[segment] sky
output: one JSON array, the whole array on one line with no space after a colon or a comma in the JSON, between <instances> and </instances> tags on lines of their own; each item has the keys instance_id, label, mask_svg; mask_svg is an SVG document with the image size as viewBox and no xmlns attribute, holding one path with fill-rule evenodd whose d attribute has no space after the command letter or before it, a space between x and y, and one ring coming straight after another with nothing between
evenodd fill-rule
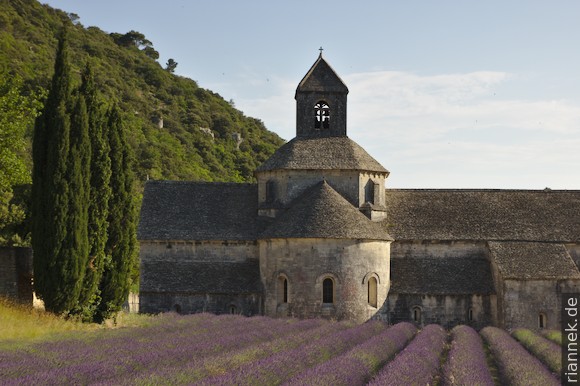
<instances>
[{"instance_id":1,"label":"sky","mask_svg":"<svg viewBox=\"0 0 580 386\"><path fill-rule=\"evenodd\" d=\"M164 0L103 0L97 1L51 0L42 2L79 16L84 27L96 26L105 31L123 33L133 30L142 32L160 54L159 62L164 66L170 57L178 63L175 73L190 78L234 103L244 114L261 119L269 129L288 141L295 136L295 89L317 58L321 46L324 57L348 87L347 134L390 171L386 188L580 189L580 2L553 0L427 1L259 0Z\"/></svg>"}]
</instances>

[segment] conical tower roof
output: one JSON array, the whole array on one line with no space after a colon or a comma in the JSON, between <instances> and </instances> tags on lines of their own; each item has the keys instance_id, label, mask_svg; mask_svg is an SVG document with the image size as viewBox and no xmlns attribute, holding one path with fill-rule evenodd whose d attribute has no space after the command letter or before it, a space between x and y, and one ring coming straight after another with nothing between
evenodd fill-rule
<instances>
[{"instance_id":1,"label":"conical tower roof","mask_svg":"<svg viewBox=\"0 0 580 386\"><path fill-rule=\"evenodd\" d=\"M272 170L350 170L366 171L382 173L389 173L382 165L365 151L362 147L346 136L344 137L310 138L303 138L297 137L280 147L272 156L256 169L257 172Z\"/></svg>"},{"instance_id":2,"label":"conical tower roof","mask_svg":"<svg viewBox=\"0 0 580 386\"><path fill-rule=\"evenodd\" d=\"M316 238L349 239L383 240L387 241L392 239L381 225L370 220L338 193L324 180L309 189L296 200L296 204L279 217L259 237L263 239L276 238Z\"/></svg>"}]
</instances>

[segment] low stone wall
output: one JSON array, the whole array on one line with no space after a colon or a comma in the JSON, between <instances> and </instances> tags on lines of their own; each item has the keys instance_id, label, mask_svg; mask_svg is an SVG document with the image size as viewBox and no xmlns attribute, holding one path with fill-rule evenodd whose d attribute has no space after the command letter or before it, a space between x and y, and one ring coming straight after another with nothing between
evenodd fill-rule
<instances>
[{"instance_id":1,"label":"low stone wall","mask_svg":"<svg viewBox=\"0 0 580 386\"><path fill-rule=\"evenodd\" d=\"M32 249L21 247L0 247L0 296L4 296L22 303L31 305L33 300L32 279Z\"/></svg>"},{"instance_id":2,"label":"low stone wall","mask_svg":"<svg viewBox=\"0 0 580 386\"><path fill-rule=\"evenodd\" d=\"M153 314L172 311L182 314L191 314L205 312L217 314L239 314L247 316L262 315L262 296L259 294L210 294L188 293L163 293L145 292L141 291L139 295L139 312Z\"/></svg>"}]
</instances>

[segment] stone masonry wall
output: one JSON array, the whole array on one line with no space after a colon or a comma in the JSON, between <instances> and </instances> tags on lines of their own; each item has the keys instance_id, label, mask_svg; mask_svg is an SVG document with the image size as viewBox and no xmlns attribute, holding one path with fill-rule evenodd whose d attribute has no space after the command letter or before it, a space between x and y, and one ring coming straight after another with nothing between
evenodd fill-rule
<instances>
[{"instance_id":1,"label":"stone masonry wall","mask_svg":"<svg viewBox=\"0 0 580 386\"><path fill-rule=\"evenodd\" d=\"M355 206L359 207L359 174L357 171L317 170L281 170L275 171L262 172L257 176L258 182L258 200L260 207L267 205L266 200L266 183L271 180L275 181L276 185L276 198L282 206L287 206L294 200L304 193L310 187L325 179L334 189Z\"/></svg>"},{"instance_id":2,"label":"stone masonry wall","mask_svg":"<svg viewBox=\"0 0 580 386\"><path fill-rule=\"evenodd\" d=\"M546 324L543 328L552 329L560 329L561 319L561 292L578 292L580 284L579 280L512 280L508 279L503 281L504 311L504 328L508 329L522 327L537 330L539 329L539 318L540 312L546 316Z\"/></svg>"},{"instance_id":3,"label":"stone masonry wall","mask_svg":"<svg viewBox=\"0 0 580 386\"><path fill-rule=\"evenodd\" d=\"M181 293L162 293L140 292L140 307L139 312L143 313L176 312L183 314L188 314L204 312L208 312L216 314L241 314L246 316L261 315L262 311L261 306L262 300L262 296L258 294L239 294L235 295L219 294Z\"/></svg>"},{"instance_id":4,"label":"stone masonry wall","mask_svg":"<svg viewBox=\"0 0 580 386\"><path fill-rule=\"evenodd\" d=\"M389 242L378 241L321 239L277 239L273 240L260 240L260 270L265 293L265 314L269 316L291 316L303 318L325 317L339 320L346 319L363 322L375 316L386 299L389 287ZM325 278L331 278L334 283L334 304L323 304L322 299L322 283ZM372 276L377 280L377 308L368 304L368 281ZM279 298L280 276L288 279L288 304L283 304Z\"/></svg>"},{"instance_id":5,"label":"stone masonry wall","mask_svg":"<svg viewBox=\"0 0 580 386\"><path fill-rule=\"evenodd\" d=\"M183 262L191 261L204 262L243 262L249 259L258 259L258 249L255 241L200 241L196 242L168 241L148 242L141 242L140 257L142 261L152 260L168 262L174 261Z\"/></svg>"},{"instance_id":6,"label":"stone masonry wall","mask_svg":"<svg viewBox=\"0 0 580 386\"><path fill-rule=\"evenodd\" d=\"M432 295L410 294L391 294L387 300L388 322L394 324L403 321L409 321L421 326L434 323L449 329L459 324L466 324L478 329L488 325L496 325L495 295ZM418 308L418 320L415 320L414 308Z\"/></svg>"},{"instance_id":7,"label":"stone masonry wall","mask_svg":"<svg viewBox=\"0 0 580 386\"><path fill-rule=\"evenodd\" d=\"M5 296L23 303L32 304L33 295L32 286L32 252L31 248L8 247L0 247L0 296Z\"/></svg>"}]
</instances>

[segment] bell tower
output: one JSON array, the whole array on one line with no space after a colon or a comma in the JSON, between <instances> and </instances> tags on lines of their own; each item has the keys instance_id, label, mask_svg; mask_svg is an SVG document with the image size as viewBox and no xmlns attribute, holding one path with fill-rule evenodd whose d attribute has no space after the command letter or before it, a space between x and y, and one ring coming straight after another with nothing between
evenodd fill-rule
<instances>
[{"instance_id":1,"label":"bell tower","mask_svg":"<svg viewBox=\"0 0 580 386\"><path fill-rule=\"evenodd\" d=\"M295 96L297 105L296 132L296 137L339 137L347 135L346 124L346 112L348 88L323 57L322 48L319 57L298 85Z\"/></svg>"}]
</instances>

